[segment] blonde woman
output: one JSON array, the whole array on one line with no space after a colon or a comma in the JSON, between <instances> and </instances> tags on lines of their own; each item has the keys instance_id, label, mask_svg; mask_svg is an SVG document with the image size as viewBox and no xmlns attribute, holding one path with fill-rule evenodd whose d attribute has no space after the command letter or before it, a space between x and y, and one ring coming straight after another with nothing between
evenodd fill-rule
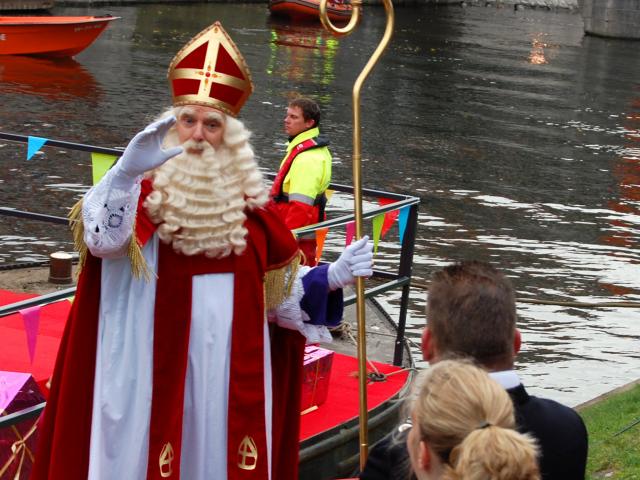
<instances>
[{"instance_id":1,"label":"blonde woman","mask_svg":"<svg viewBox=\"0 0 640 480\"><path fill-rule=\"evenodd\" d=\"M413 471L418 480L540 480L537 462L537 449L533 439L514 430L515 423L512 402L509 396L501 386L489 377L485 371L465 361L445 360L428 369L412 408L413 425L406 441Z\"/></svg>"}]
</instances>

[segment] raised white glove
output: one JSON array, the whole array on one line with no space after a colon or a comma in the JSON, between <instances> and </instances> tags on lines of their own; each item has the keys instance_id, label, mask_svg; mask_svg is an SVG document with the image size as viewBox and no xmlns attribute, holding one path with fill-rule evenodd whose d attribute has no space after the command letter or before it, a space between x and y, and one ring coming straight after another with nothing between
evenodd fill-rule
<instances>
[{"instance_id":1,"label":"raised white glove","mask_svg":"<svg viewBox=\"0 0 640 480\"><path fill-rule=\"evenodd\" d=\"M353 243L346 248L337 260L329 265L328 274L328 282L330 290L335 290L355 283L355 276L368 277L372 275L373 243L368 241L369 237L365 236Z\"/></svg>"},{"instance_id":2,"label":"raised white glove","mask_svg":"<svg viewBox=\"0 0 640 480\"><path fill-rule=\"evenodd\" d=\"M183 147L179 146L164 150L162 148L162 142L167 132L176 121L176 117L172 115L149 125L143 130L135 135L128 145L115 167L116 171L113 180L113 187L125 189L133 184L138 176L161 165L171 158L183 152Z\"/></svg>"}]
</instances>

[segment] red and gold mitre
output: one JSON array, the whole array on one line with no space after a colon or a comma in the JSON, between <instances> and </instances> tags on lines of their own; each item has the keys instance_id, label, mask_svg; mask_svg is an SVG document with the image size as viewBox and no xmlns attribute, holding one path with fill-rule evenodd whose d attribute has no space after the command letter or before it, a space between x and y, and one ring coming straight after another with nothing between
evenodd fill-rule
<instances>
[{"instance_id":1,"label":"red and gold mitre","mask_svg":"<svg viewBox=\"0 0 640 480\"><path fill-rule=\"evenodd\" d=\"M213 107L235 117L253 90L253 86L249 70L243 57L235 44L218 21L197 35L179 51L169 66L168 77L171 87L174 106L193 104Z\"/></svg>"}]
</instances>

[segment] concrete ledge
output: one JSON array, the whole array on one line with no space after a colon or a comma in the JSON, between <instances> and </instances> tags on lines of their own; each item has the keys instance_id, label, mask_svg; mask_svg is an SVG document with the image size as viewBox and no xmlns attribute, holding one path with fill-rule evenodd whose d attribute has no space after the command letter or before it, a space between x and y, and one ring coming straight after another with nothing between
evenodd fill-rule
<instances>
[{"instance_id":1,"label":"concrete ledge","mask_svg":"<svg viewBox=\"0 0 640 480\"><path fill-rule=\"evenodd\" d=\"M622 386L605 393L585 402L578 405L573 408L577 411L579 411L586 408L601 402L617 394L625 392L630 390L640 384L640 379L638 379Z\"/></svg>"}]
</instances>

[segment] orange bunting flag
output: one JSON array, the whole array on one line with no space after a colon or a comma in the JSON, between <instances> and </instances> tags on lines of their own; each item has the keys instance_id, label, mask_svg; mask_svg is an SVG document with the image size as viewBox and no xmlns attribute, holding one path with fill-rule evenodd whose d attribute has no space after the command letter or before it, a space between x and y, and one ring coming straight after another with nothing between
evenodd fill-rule
<instances>
[{"instance_id":1,"label":"orange bunting flag","mask_svg":"<svg viewBox=\"0 0 640 480\"><path fill-rule=\"evenodd\" d=\"M399 210L393 210L384 214L384 220L381 231L382 239L393 225L397 219L399 214ZM378 202L380 206L385 206L397 202L397 200L386 198L379 198Z\"/></svg>"},{"instance_id":2,"label":"orange bunting flag","mask_svg":"<svg viewBox=\"0 0 640 480\"><path fill-rule=\"evenodd\" d=\"M316 235L316 259L319 263L321 257L324 246L325 241L329 228L323 228L315 231Z\"/></svg>"},{"instance_id":3,"label":"orange bunting flag","mask_svg":"<svg viewBox=\"0 0 640 480\"><path fill-rule=\"evenodd\" d=\"M374 217L373 218L373 233L374 249L374 253L377 253L377 249L380 238L385 216L383 213Z\"/></svg>"}]
</instances>

